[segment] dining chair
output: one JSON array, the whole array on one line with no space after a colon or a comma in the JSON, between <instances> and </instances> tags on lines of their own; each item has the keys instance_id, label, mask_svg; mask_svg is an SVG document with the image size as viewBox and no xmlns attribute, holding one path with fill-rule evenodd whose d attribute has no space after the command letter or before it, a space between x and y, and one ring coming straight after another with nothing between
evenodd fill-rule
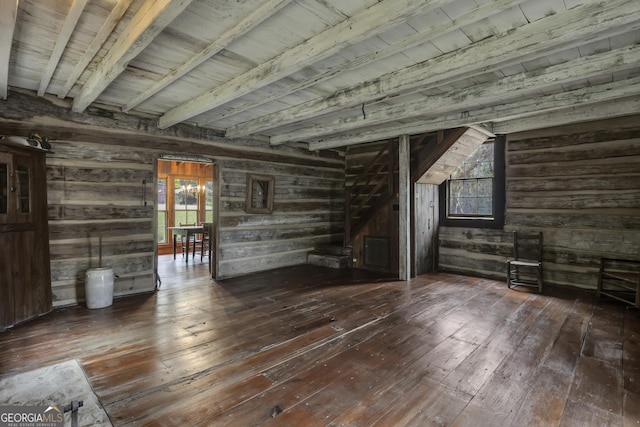
<instances>
[{"instance_id":1,"label":"dining chair","mask_svg":"<svg viewBox=\"0 0 640 427\"><path fill-rule=\"evenodd\" d=\"M192 242L194 246L194 252L195 254L195 249L198 242L198 240L195 234L192 234L189 239L191 241L187 242L186 241L186 234L181 234L180 238L182 255L185 256L185 246L186 248L187 258L188 256L189 248ZM195 223L179 223L180 227L196 226L195 225Z\"/></svg>"},{"instance_id":2,"label":"dining chair","mask_svg":"<svg viewBox=\"0 0 640 427\"><path fill-rule=\"evenodd\" d=\"M211 223L200 223L203 227L202 237L201 235L200 243L201 261L203 261L204 257L210 255L210 248Z\"/></svg>"},{"instance_id":3,"label":"dining chair","mask_svg":"<svg viewBox=\"0 0 640 427\"><path fill-rule=\"evenodd\" d=\"M513 234L513 259L507 260L507 284L509 289L515 286L523 286L536 287L539 293L542 293L543 279L542 263L543 259L543 232L537 232L527 233L514 231Z\"/></svg>"}]
</instances>

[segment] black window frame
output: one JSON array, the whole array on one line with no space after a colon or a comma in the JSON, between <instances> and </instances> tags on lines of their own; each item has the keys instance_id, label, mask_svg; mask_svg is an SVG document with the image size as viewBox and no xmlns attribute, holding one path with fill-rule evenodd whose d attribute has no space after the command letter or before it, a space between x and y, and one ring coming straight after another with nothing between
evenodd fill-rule
<instances>
[{"instance_id":1,"label":"black window frame","mask_svg":"<svg viewBox=\"0 0 640 427\"><path fill-rule=\"evenodd\" d=\"M448 194L449 178L439 186L439 202L440 225L450 227L485 228L498 229L502 229L504 225L506 195L505 182L505 171L506 165L505 153L506 135L497 135L494 141L494 172L492 192L492 217L450 217L448 213Z\"/></svg>"}]
</instances>

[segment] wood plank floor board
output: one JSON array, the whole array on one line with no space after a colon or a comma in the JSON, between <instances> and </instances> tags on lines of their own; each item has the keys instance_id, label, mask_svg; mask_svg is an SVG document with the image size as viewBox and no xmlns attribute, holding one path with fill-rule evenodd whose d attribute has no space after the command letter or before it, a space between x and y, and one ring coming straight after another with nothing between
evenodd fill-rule
<instances>
[{"instance_id":1,"label":"wood plank floor board","mask_svg":"<svg viewBox=\"0 0 640 427\"><path fill-rule=\"evenodd\" d=\"M609 363L620 364L622 361L622 348L624 333L624 308L617 305L613 305L605 303L595 308L590 324L590 331L584 344L582 352L585 356L598 358Z\"/></svg>"},{"instance_id":2,"label":"wood plank floor board","mask_svg":"<svg viewBox=\"0 0 640 427\"><path fill-rule=\"evenodd\" d=\"M560 427L579 426L602 426L621 427L625 424L623 418L618 414L602 410L587 404L575 400L569 399L566 404L562 417L559 424Z\"/></svg>"},{"instance_id":3,"label":"wood plank floor board","mask_svg":"<svg viewBox=\"0 0 640 427\"><path fill-rule=\"evenodd\" d=\"M457 390L467 393L474 396L491 376L497 367L501 365L505 357L513 351L513 347L502 347L496 346L491 342L479 347L472 353L458 366L450 373L446 377L442 382L446 385Z\"/></svg>"},{"instance_id":4,"label":"wood plank floor board","mask_svg":"<svg viewBox=\"0 0 640 427\"><path fill-rule=\"evenodd\" d=\"M497 369L496 374L522 382L526 382L532 377L552 346L568 314L567 305L561 300L553 299L539 311L538 316L529 319L533 324L527 328L527 334L519 340L515 339L516 350L509 355Z\"/></svg>"},{"instance_id":5,"label":"wood plank floor board","mask_svg":"<svg viewBox=\"0 0 640 427\"><path fill-rule=\"evenodd\" d=\"M231 425L255 425L268 420L273 414L272 409L277 406L282 411L287 410L303 402L306 396L310 396L351 374L345 370L344 360L362 356L366 350L365 342L375 337L370 329L362 329L354 332L343 339L337 340L300 355L270 369L263 371L265 376L275 383L274 387L252 400L225 413L220 418ZM261 406L262 410L253 410L256 405ZM341 375L334 373L340 370L345 372Z\"/></svg>"},{"instance_id":6,"label":"wood plank floor board","mask_svg":"<svg viewBox=\"0 0 640 427\"><path fill-rule=\"evenodd\" d=\"M171 256L160 256L159 270L163 283L158 292L117 299L111 307L91 311L82 306L62 307L41 318L0 333L0 377L77 358L114 425L205 426L328 426L396 425L523 426L639 425L640 311L581 291L548 287L542 295L524 288L508 289L504 282L442 273L424 275L405 282L375 272L330 269L313 266L297 266L216 282L208 278L207 263L174 261Z\"/></svg>"},{"instance_id":7,"label":"wood plank floor board","mask_svg":"<svg viewBox=\"0 0 640 427\"><path fill-rule=\"evenodd\" d=\"M543 363L545 366L571 376L574 372L581 353L589 325L589 316L585 316L584 312L577 312L572 309L561 328L553 345L546 357Z\"/></svg>"},{"instance_id":8,"label":"wood plank floor board","mask_svg":"<svg viewBox=\"0 0 640 427\"><path fill-rule=\"evenodd\" d=\"M374 423L373 426L405 426L450 425L473 397L458 390L451 389L445 385L423 381L410 393L408 398L397 405Z\"/></svg>"},{"instance_id":9,"label":"wood plank floor board","mask_svg":"<svg viewBox=\"0 0 640 427\"><path fill-rule=\"evenodd\" d=\"M392 380L399 374L398 370L405 366L408 360L415 359L411 364L413 370L428 373L428 378L439 378L446 369L457 364L459 360L464 358L464 346L471 346L467 343L450 338L435 347L429 342L423 344L402 342L399 346L381 348L370 341L351 350L358 356L351 356L346 360L361 360L361 364L357 367L344 366L343 358L335 358L331 360L331 364L336 366L333 373L335 377L331 381L331 386L323 388L297 405L291 410L285 410L282 415L278 417L278 423L291 424L302 417L301 413L315 414L320 413L325 417L326 422L331 421L360 400L359 396L369 393ZM445 358L441 357L445 352L449 356Z\"/></svg>"},{"instance_id":10,"label":"wood plank floor board","mask_svg":"<svg viewBox=\"0 0 640 427\"><path fill-rule=\"evenodd\" d=\"M621 370L617 366L595 358L589 357L583 357L579 360L575 375L575 380L569 396L572 400L580 402L613 414L622 415L623 391L623 383Z\"/></svg>"},{"instance_id":11,"label":"wood plank floor board","mask_svg":"<svg viewBox=\"0 0 640 427\"><path fill-rule=\"evenodd\" d=\"M529 382L530 386L529 391L523 401L515 416L515 420L527 420L527 425L537 425L541 426L556 425L560 422L567 400L571 386L572 379L572 375L568 373L562 373L544 366L538 370L536 374Z\"/></svg>"},{"instance_id":12,"label":"wood plank floor board","mask_svg":"<svg viewBox=\"0 0 640 427\"><path fill-rule=\"evenodd\" d=\"M624 420L623 418L624 427L629 427L636 426L640 425L640 394L636 394L625 390L624 395L624 401L623 405L624 409Z\"/></svg>"},{"instance_id":13,"label":"wood plank floor board","mask_svg":"<svg viewBox=\"0 0 640 427\"><path fill-rule=\"evenodd\" d=\"M519 408L523 405L529 390L529 385L523 382L515 380L498 375L492 375L464 409L460 412L451 425L458 426L471 426L526 425L526 421L516 419L516 414Z\"/></svg>"},{"instance_id":14,"label":"wood plank floor board","mask_svg":"<svg viewBox=\"0 0 640 427\"><path fill-rule=\"evenodd\" d=\"M623 372L624 390L629 393L629 396L640 396L640 310L627 309L625 313L624 329L623 356ZM637 402L636 414L640 411L640 398Z\"/></svg>"}]
</instances>

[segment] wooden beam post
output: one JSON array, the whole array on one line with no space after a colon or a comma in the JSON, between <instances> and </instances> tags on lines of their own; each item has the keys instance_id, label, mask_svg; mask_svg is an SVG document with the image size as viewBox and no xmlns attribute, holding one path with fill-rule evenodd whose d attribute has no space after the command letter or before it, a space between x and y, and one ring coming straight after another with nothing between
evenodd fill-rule
<instances>
[{"instance_id":1,"label":"wooden beam post","mask_svg":"<svg viewBox=\"0 0 640 427\"><path fill-rule=\"evenodd\" d=\"M399 280L408 280L410 276L410 268L411 258L410 250L411 246L410 241L410 187L411 183L410 174L410 140L409 135L402 135L399 140L399 236Z\"/></svg>"}]
</instances>

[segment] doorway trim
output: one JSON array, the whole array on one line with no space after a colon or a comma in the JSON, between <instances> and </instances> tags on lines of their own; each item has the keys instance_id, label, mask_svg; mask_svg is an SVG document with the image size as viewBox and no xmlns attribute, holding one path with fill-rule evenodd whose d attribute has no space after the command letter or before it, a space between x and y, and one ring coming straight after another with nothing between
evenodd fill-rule
<instances>
[{"instance_id":1,"label":"doorway trim","mask_svg":"<svg viewBox=\"0 0 640 427\"><path fill-rule=\"evenodd\" d=\"M153 184L154 192L154 211L153 222L154 244L154 269L156 276L156 288L157 290L158 276L158 212L157 195L158 189L157 185L159 176L158 167L158 161L177 161L210 164L213 165L213 172L212 176L213 184L212 204L213 214L212 218L213 228L211 235L209 236L213 254L209 259L209 265L210 277L215 280L218 276L219 266L219 228L220 214L219 210L220 204L220 167L216 159L208 156L161 153L156 158L154 162L154 180Z\"/></svg>"}]
</instances>

